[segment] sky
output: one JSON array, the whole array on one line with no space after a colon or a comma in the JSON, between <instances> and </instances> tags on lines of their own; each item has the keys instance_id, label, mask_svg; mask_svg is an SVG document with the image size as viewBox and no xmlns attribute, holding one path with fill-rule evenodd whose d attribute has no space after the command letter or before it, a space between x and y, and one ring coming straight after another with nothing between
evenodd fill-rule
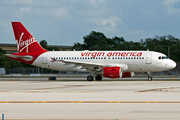
<instances>
[{"instance_id":1,"label":"sky","mask_svg":"<svg viewBox=\"0 0 180 120\"><path fill-rule=\"evenodd\" d=\"M91 31L102 32L106 37L111 38L115 36L119 37L123 37L127 41L132 41L137 42L141 39L152 38L156 36L172 35L175 37L180 39L180 0L0 0L0 43L10 43L15 44L15 40L14 35L12 30L11 21L21 21L39 43L42 40L46 40L49 45L65 45L72 46L75 42L83 43L83 37L89 34Z\"/></svg>"}]
</instances>

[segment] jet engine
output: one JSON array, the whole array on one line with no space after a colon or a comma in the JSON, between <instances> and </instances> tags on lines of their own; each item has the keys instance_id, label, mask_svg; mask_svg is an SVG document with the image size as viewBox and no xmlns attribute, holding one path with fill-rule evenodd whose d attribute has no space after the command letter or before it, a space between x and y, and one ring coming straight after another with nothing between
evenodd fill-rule
<instances>
[{"instance_id":1,"label":"jet engine","mask_svg":"<svg viewBox=\"0 0 180 120\"><path fill-rule=\"evenodd\" d=\"M122 77L126 78L129 77L133 77L134 76L134 72L124 72L122 75Z\"/></svg>"},{"instance_id":2,"label":"jet engine","mask_svg":"<svg viewBox=\"0 0 180 120\"><path fill-rule=\"evenodd\" d=\"M104 67L103 69L103 73L104 77L113 78L121 78L122 76L122 71L121 67Z\"/></svg>"}]
</instances>

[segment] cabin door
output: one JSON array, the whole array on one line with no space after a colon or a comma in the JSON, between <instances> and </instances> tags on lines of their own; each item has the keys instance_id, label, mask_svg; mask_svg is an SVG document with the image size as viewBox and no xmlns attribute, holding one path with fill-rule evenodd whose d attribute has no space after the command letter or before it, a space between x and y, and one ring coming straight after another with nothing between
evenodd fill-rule
<instances>
[{"instance_id":1,"label":"cabin door","mask_svg":"<svg viewBox=\"0 0 180 120\"><path fill-rule=\"evenodd\" d=\"M49 54L45 53L44 52L42 60L42 64L47 64L47 55Z\"/></svg>"},{"instance_id":2,"label":"cabin door","mask_svg":"<svg viewBox=\"0 0 180 120\"><path fill-rule=\"evenodd\" d=\"M146 56L146 64L152 64L152 54L151 53L147 53Z\"/></svg>"}]
</instances>

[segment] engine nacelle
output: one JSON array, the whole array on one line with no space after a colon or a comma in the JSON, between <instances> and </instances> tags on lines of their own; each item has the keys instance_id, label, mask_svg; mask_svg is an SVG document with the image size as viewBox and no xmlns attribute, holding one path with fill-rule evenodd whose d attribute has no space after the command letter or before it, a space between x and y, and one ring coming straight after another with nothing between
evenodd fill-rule
<instances>
[{"instance_id":1,"label":"engine nacelle","mask_svg":"<svg viewBox=\"0 0 180 120\"><path fill-rule=\"evenodd\" d=\"M134 76L134 72L124 72L122 75L122 77L126 78L129 77L133 77Z\"/></svg>"},{"instance_id":2,"label":"engine nacelle","mask_svg":"<svg viewBox=\"0 0 180 120\"><path fill-rule=\"evenodd\" d=\"M121 67L104 67L103 69L103 73L104 77L113 78L121 78L122 76L122 71Z\"/></svg>"}]
</instances>

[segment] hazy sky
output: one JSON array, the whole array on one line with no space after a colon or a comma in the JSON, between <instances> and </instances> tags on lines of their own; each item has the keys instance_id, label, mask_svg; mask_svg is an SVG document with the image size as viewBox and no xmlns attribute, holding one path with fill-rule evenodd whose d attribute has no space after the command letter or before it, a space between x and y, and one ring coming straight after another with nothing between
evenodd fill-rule
<instances>
[{"instance_id":1,"label":"hazy sky","mask_svg":"<svg viewBox=\"0 0 180 120\"><path fill-rule=\"evenodd\" d=\"M14 35L12 29L11 25L11 21L21 21L30 32L36 39L39 42L44 39L48 42L49 45L72 45L77 42L83 43L83 36L88 35L91 31L95 31L104 33L107 37L111 38L115 36L124 37L126 41L136 41L157 35L161 36L170 34L180 39L180 0L0 0L0 43L15 43Z\"/></svg>"}]
</instances>

